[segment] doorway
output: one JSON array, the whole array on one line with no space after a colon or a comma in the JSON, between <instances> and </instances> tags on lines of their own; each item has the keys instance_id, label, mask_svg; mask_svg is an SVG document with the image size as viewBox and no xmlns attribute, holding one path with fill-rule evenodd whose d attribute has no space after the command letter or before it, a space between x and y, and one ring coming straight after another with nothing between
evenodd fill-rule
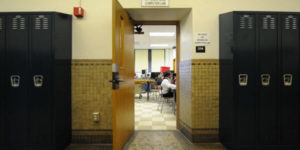
<instances>
[{"instance_id":1,"label":"doorway","mask_svg":"<svg viewBox=\"0 0 300 150\"><path fill-rule=\"evenodd\" d=\"M178 111L176 103L176 94L179 92L176 92L177 67L176 62L178 47L177 49L178 29L177 22L150 22L145 21L141 22L135 22L135 32L134 36L135 42L135 104L135 130L177 130L177 120L176 116ZM165 91L162 91L161 83L165 84L168 80L173 85L173 89L169 88L169 92L172 93L170 97L163 96ZM170 73L169 78L165 77L166 73ZM165 82L164 79L167 79Z\"/></svg>"},{"instance_id":2,"label":"doorway","mask_svg":"<svg viewBox=\"0 0 300 150\"><path fill-rule=\"evenodd\" d=\"M183 29L190 29L191 24L189 19L189 24L186 24L187 21L185 16L190 13L190 9L128 9L126 10L115 0L113 2L113 41L113 77L112 81L115 88L113 92L113 149L119 150L124 147L125 144L135 131L135 114L134 110L135 98L135 82L134 78L135 72L135 48L134 33L133 29L135 24L144 25L144 26L149 25L171 25L176 26L176 60L174 64L173 69L176 74L176 101L175 105L176 111L176 125L175 129L179 129L179 106L180 88L179 73L180 51L180 42L185 43L185 41L180 41L180 25L183 24ZM157 17L160 15L154 15L153 13L164 14L164 17ZM146 95L145 94L142 96L146 97ZM165 106L169 104L164 104ZM185 30L182 32L185 33ZM151 20L153 21L146 21ZM170 21L175 20L177 21Z\"/></svg>"}]
</instances>

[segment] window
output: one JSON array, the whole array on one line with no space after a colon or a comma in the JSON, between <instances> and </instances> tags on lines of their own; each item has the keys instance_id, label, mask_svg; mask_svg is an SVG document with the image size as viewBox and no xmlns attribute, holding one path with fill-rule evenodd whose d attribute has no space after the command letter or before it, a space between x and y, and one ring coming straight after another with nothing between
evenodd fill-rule
<instances>
[{"instance_id":1,"label":"window","mask_svg":"<svg viewBox=\"0 0 300 150\"><path fill-rule=\"evenodd\" d=\"M148 50L135 50L135 72L137 73L141 73L142 70L145 69L148 71Z\"/></svg>"},{"instance_id":2,"label":"window","mask_svg":"<svg viewBox=\"0 0 300 150\"><path fill-rule=\"evenodd\" d=\"M160 72L160 70L161 66L165 66L165 50L152 50L152 54L151 59L152 57L151 64L152 68L151 69L152 72Z\"/></svg>"}]
</instances>

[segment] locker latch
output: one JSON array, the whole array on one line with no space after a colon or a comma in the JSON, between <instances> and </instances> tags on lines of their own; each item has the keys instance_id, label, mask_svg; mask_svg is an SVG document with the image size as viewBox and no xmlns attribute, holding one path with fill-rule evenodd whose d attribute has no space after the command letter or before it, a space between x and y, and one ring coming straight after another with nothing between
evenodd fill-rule
<instances>
[{"instance_id":1,"label":"locker latch","mask_svg":"<svg viewBox=\"0 0 300 150\"><path fill-rule=\"evenodd\" d=\"M291 74L284 74L283 77L284 86L292 86L293 75Z\"/></svg>"},{"instance_id":2,"label":"locker latch","mask_svg":"<svg viewBox=\"0 0 300 150\"><path fill-rule=\"evenodd\" d=\"M14 88L16 88L20 86L20 81L21 77L18 75L11 75L10 78L11 82L11 86Z\"/></svg>"},{"instance_id":3,"label":"locker latch","mask_svg":"<svg viewBox=\"0 0 300 150\"><path fill-rule=\"evenodd\" d=\"M261 77L261 82L262 86L269 86L270 84L271 77L270 74L262 74Z\"/></svg>"},{"instance_id":4,"label":"locker latch","mask_svg":"<svg viewBox=\"0 0 300 150\"><path fill-rule=\"evenodd\" d=\"M33 78L35 88L36 87L42 87L43 85L43 75L34 75Z\"/></svg>"},{"instance_id":5,"label":"locker latch","mask_svg":"<svg viewBox=\"0 0 300 150\"><path fill-rule=\"evenodd\" d=\"M239 79L239 85L242 86L247 86L248 80L248 75L246 74L240 74L238 75Z\"/></svg>"}]
</instances>

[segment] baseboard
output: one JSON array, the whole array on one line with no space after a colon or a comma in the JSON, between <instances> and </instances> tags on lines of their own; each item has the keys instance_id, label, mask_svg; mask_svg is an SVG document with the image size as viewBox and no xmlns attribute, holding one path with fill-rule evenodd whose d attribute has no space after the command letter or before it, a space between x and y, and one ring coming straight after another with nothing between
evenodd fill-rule
<instances>
[{"instance_id":1,"label":"baseboard","mask_svg":"<svg viewBox=\"0 0 300 150\"><path fill-rule=\"evenodd\" d=\"M299 150L300 148L300 146L298 145L285 146L281 145L276 145L262 146L246 145L243 146L239 145L228 145L224 147L228 148L226 149L233 150Z\"/></svg>"},{"instance_id":2,"label":"baseboard","mask_svg":"<svg viewBox=\"0 0 300 150\"><path fill-rule=\"evenodd\" d=\"M180 121L180 126L179 130L182 132L185 137L193 143L216 143L220 141L219 138L218 129L210 128L200 128L194 129L196 128L191 128L186 124L184 122Z\"/></svg>"},{"instance_id":3,"label":"baseboard","mask_svg":"<svg viewBox=\"0 0 300 150\"><path fill-rule=\"evenodd\" d=\"M112 130L73 130L72 133L72 144L112 144L113 140L112 139Z\"/></svg>"}]
</instances>

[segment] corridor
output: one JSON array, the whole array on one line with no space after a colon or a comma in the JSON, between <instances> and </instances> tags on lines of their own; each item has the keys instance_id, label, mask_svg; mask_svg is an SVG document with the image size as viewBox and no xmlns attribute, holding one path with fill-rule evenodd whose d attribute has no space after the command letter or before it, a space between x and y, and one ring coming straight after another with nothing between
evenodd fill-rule
<instances>
[{"instance_id":1,"label":"corridor","mask_svg":"<svg viewBox=\"0 0 300 150\"><path fill-rule=\"evenodd\" d=\"M136 131L127 144L124 149L125 150L225 150L225 148L219 143L209 143L193 144L188 141L180 132L176 130L171 130L173 131Z\"/></svg>"},{"instance_id":2,"label":"corridor","mask_svg":"<svg viewBox=\"0 0 300 150\"><path fill-rule=\"evenodd\" d=\"M188 141L179 131L175 130L154 131L138 130L133 135L124 148L124 150L227 150L219 143L204 143L194 144ZM113 146L109 145L96 145L98 144L92 145L79 145L73 144L67 149L65 150L111 150Z\"/></svg>"}]
</instances>

